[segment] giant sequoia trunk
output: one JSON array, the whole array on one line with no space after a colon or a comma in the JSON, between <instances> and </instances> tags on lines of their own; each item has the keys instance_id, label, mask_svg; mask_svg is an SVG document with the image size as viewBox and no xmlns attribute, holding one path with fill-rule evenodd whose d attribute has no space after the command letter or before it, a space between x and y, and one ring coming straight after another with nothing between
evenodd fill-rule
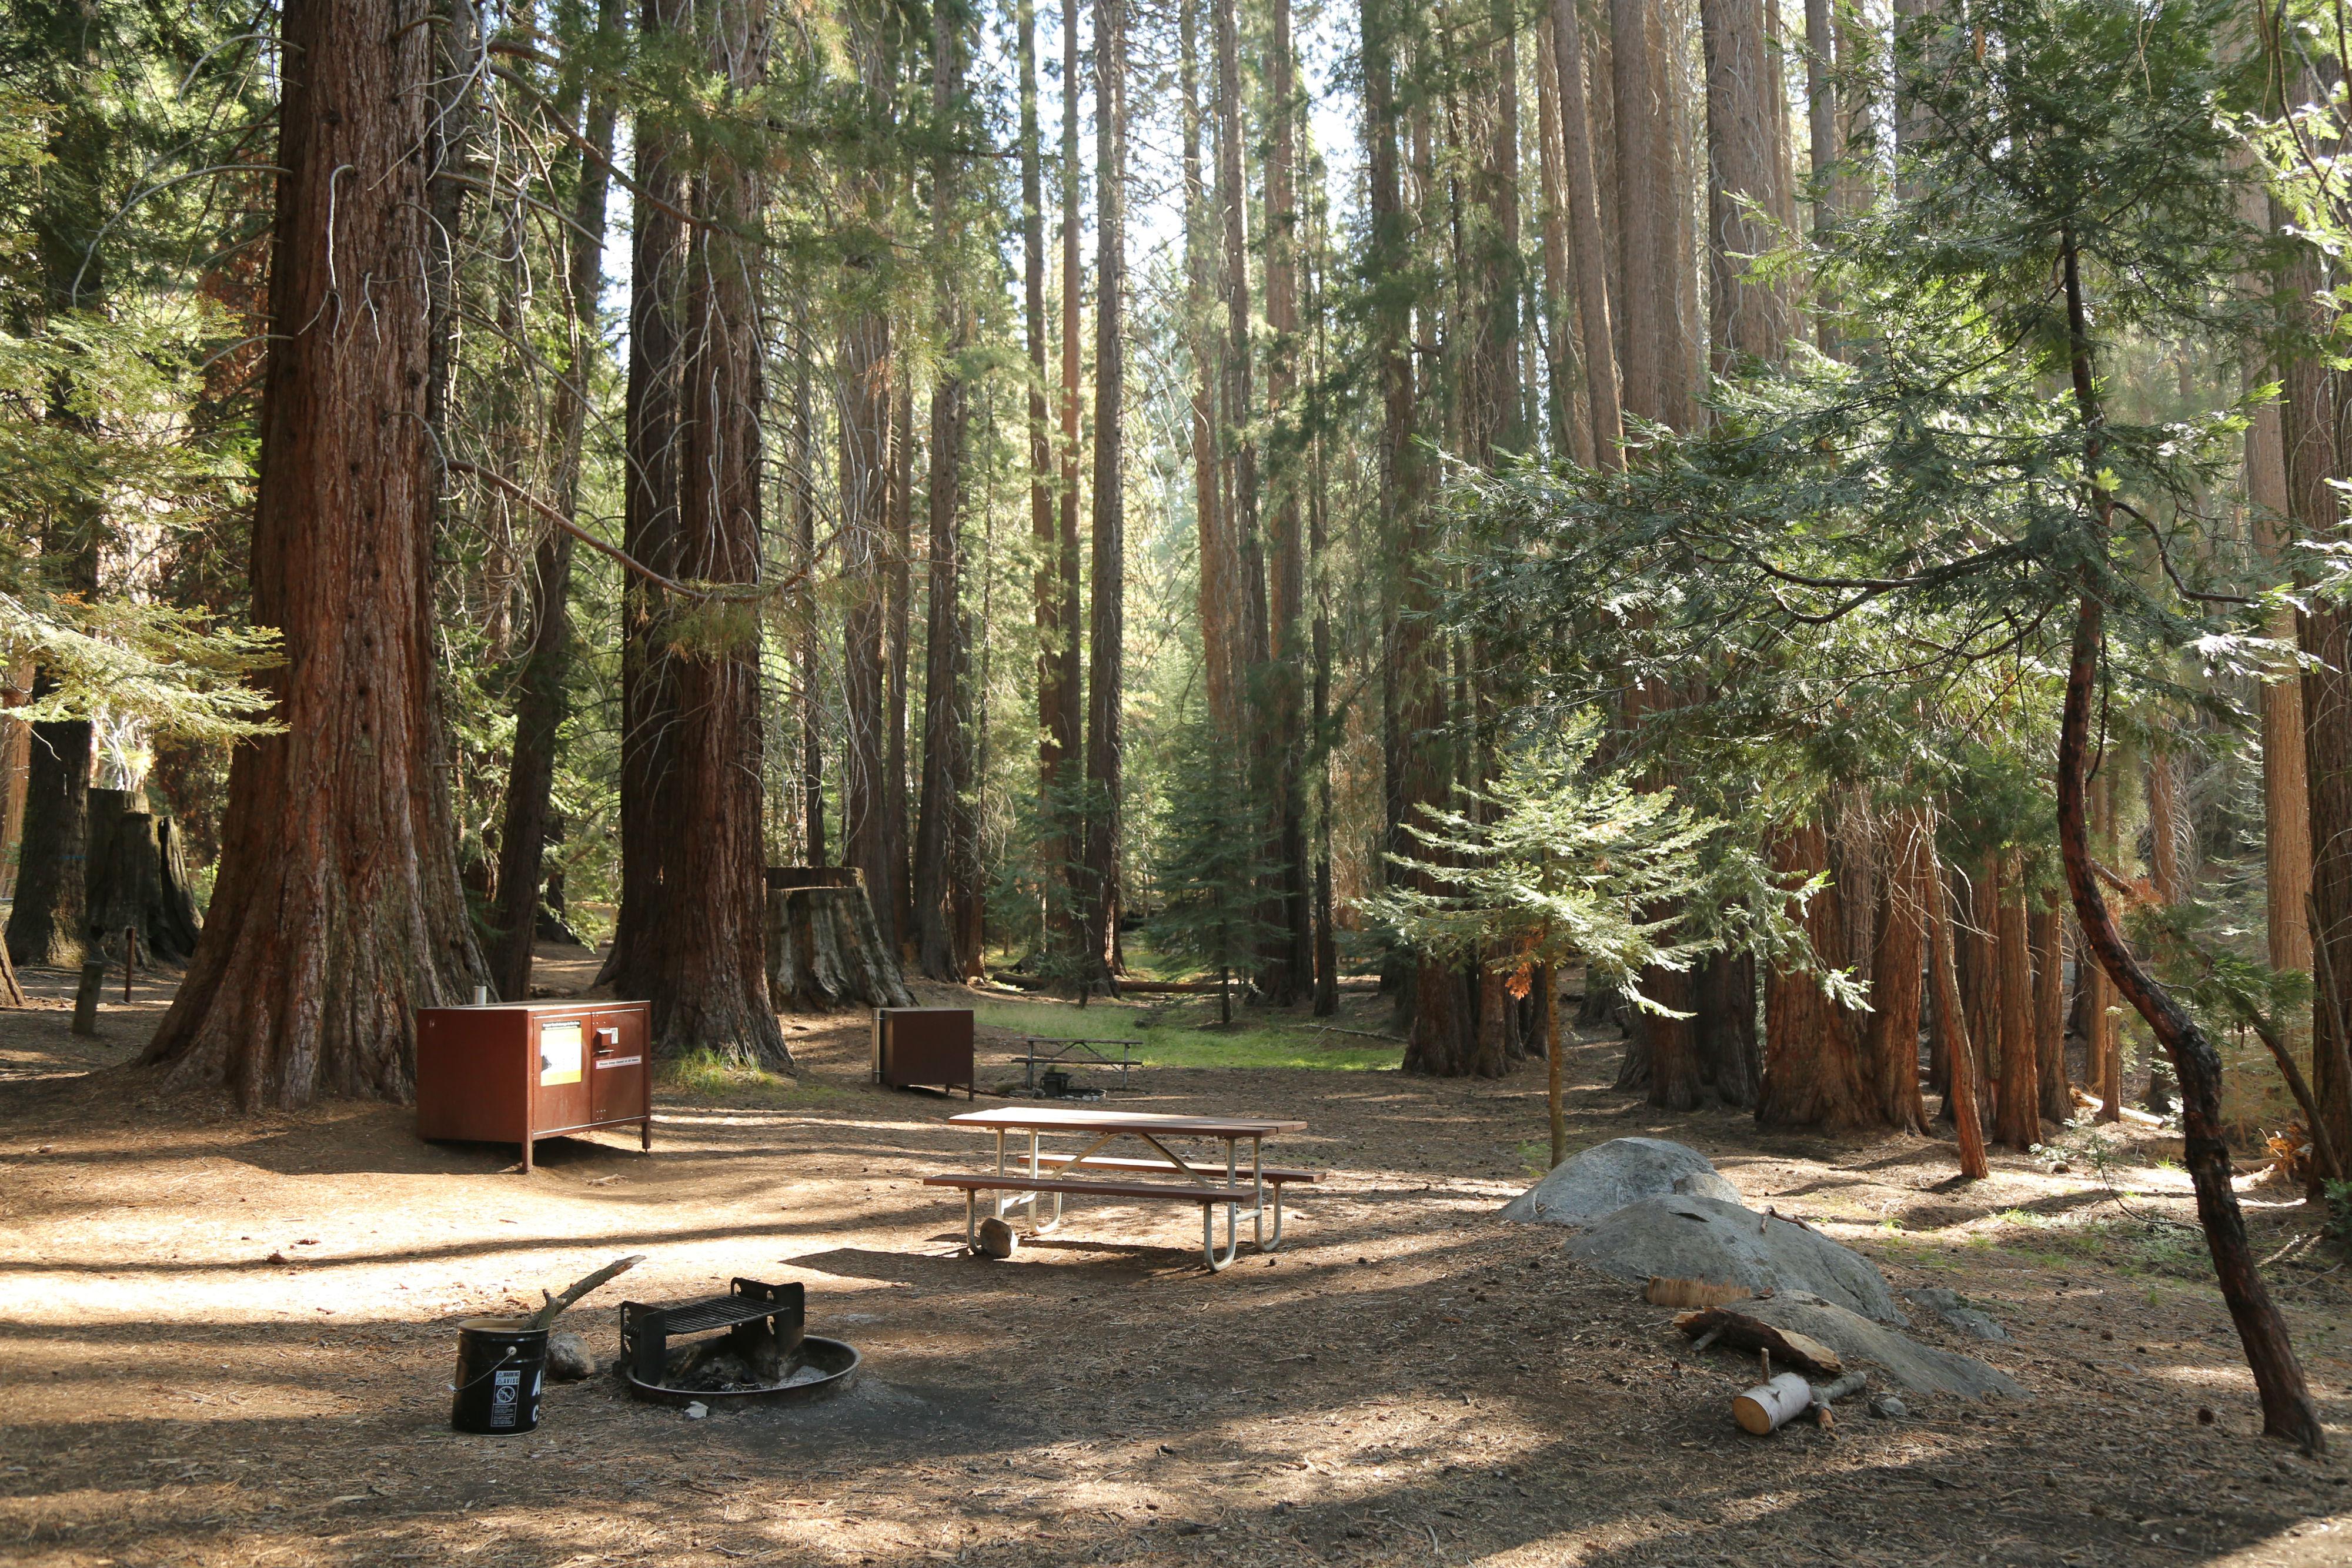
<instances>
[{"instance_id":1,"label":"giant sequoia trunk","mask_svg":"<svg viewBox=\"0 0 2352 1568\"><path fill-rule=\"evenodd\" d=\"M268 361L251 559L253 621L282 632L286 662L261 677L286 731L241 744L232 766L219 879L192 968L144 1057L181 1082L223 1087L247 1106L299 1106L328 1095L404 1098L414 1087L414 1009L459 1001L488 975L473 941L457 877L436 687L431 588L433 496L424 403L426 363L425 135L433 37L388 0L289 0L286 5Z\"/></svg>"},{"instance_id":2,"label":"giant sequoia trunk","mask_svg":"<svg viewBox=\"0 0 2352 1568\"><path fill-rule=\"evenodd\" d=\"M1563 168L1584 353L1588 412L1594 457L1605 469L1622 466L1623 430L1608 266L1608 235L1602 225L1600 187L1596 172L1581 35L1575 0L1552 0L1552 26L1559 91Z\"/></svg>"},{"instance_id":3,"label":"giant sequoia trunk","mask_svg":"<svg viewBox=\"0 0 2352 1568\"><path fill-rule=\"evenodd\" d=\"M862 873L883 942L897 953L896 895L900 872L893 865L888 733L891 659L889 618L896 445L906 438L893 428L898 403L891 325L877 277L888 247L894 183L884 161L900 72L895 37L879 18L865 18L851 43L867 119L865 134L874 138L845 193L863 237L845 254L845 287L854 302L840 332L837 352L839 398L837 476L840 497L840 577L850 598L843 615L843 743L839 774L844 862Z\"/></svg>"}]
</instances>

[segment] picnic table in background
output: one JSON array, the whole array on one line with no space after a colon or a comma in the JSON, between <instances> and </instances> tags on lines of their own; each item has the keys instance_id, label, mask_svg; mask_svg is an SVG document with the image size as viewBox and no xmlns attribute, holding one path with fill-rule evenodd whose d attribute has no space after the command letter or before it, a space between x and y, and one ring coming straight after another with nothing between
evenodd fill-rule
<instances>
[{"instance_id":1,"label":"picnic table in background","mask_svg":"<svg viewBox=\"0 0 2352 1568\"><path fill-rule=\"evenodd\" d=\"M995 1169L985 1173L943 1173L924 1177L925 1185L964 1190L967 1201L967 1243L977 1247L978 1195L994 1192L995 1215L1027 1205L1034 1235L1059 1226L1066 1197L1088 1195L1146 1201L1192 1202L1202 1209L1204 1261L1213 1273L1231 1265L1238 1252L1238 1217L1249 1212L1258 1249L1270 1252L1280 1245L1284 1186L1319 1180L1321 1172L1265 1165L1262 1149L1265 1138L1306 1130L1304 1121L1250 1117L1164 1115L1133 1112L1008 1107L956 1114L949 1123L994 1133ZM1223 1167L1186 1158L1171 1145L1190 1141L1223 1144ZM1097 1152L1123 1138L1140 1140L1152 1157L1113 1156ZM1045 1151L1040 1140L1050 1134L1087 1139L1075 1153ZM1228 1238L1221 1255L1213 1240L1213 1216L1219 1207L1225 1210ZM1015 1149L1008 1166L1007 1134L1027 1134L1025 1165ZM1054 1200L1052 1219L1040 1218L1040 1200L1049 1193ZM1246 1166L1238 1159L1242 1141L1252 1145ZM1129 1179L1105 1179L1092 1173L1115 1173Z\"/></svg>"},{"instance_id":2,"label":"picnic table in background","mask_svg":"<svg viewBox=\"0 0 2352 1568\"><path fill-rule=\"evenodd\" d=\"M1091 1039L1063 1040L1046 1037L1026 1036L1020 1040L1024 1053L1011 1059L1024 1065L1024 1088L1034 1089L1039 1066L1067 1068L1073 1066L1096 1065L1118 1070L1120 1090L1127 1090L1129 1070L1142 1063L1131 1055L1135 1042L1122 1040ZM1105 1054L1106 1048L1118 1051L1116 1057Z\"/></svg>"}]
</instances>

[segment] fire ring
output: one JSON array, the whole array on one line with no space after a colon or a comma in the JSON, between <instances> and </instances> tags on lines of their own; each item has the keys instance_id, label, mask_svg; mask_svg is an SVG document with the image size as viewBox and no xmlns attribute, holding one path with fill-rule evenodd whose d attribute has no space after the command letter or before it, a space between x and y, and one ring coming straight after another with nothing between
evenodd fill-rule
<instances>
[{"instance_id":1,"label":"fire ring","mask_svg":"<svg viewBox=\"0 0 2352 1568\"><path fill-rule=\"evenodd\" d=\"M809 1334L801 1340L802 1364L824 1373L820 1378L764 1387L710 1390L682 1389L641 1380L625 1361L615 1362L614 1370L634 1396L647 1402L681 1406L698 1402L711 1407L756 1404L781 1405L814 1404L832 1398L856 1385L863 1362L859 1352L845 1342Z\"/></svg>"}]
</instances>

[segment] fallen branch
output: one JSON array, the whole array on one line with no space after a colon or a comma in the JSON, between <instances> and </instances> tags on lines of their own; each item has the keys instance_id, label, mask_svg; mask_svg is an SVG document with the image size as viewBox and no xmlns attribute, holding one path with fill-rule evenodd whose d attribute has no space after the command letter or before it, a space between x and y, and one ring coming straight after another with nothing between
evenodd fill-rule
<instances>
[{"instance_id":1,"label":"fallen branch","mask_svg":"<svg viewBox=\"0 0 2352 1568\"><path fill-rule=\"evenodd\" d=\"M547 1329L570 1306L607 1281L644 1260L646 1255L636 1254L622 1258L607 1264L575 1282L560 1295L549 1295L545 1303L530 1319L529 1327L535 1330Z\"/></svg>"}]
</instances>

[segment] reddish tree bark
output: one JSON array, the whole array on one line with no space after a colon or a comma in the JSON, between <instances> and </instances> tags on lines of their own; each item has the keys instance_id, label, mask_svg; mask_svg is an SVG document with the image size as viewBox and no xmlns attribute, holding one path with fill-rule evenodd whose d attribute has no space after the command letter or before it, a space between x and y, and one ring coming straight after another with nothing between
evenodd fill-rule
<instances>
[{"instance_id":1,"label":"reddish tree bark","mask_svg":"<svg viewBox=\"0 0 2352 1568\"><path fill-rule=\"evenodd\" d=\"M2039 1109L2040 1061L2033 1032L2034 1003L2021 862L2014 851L2005 856L1996 926L2000 1006L2000 1084L1995 1114L1998 1141L2014 1150L2026 1151L2041 1141Z\"/></svg>"},{"instance_id":2,"label":"reddish tree bark","mask_svg":"<svg viewBox=\"0 0 2352 1568\"><path fill-rule=\"evenodd\" d=\"M286 731L240 745L232 766L220 877L191 969L142 1061L166 1065L174 1080L223 1087L246 1107L301 1105L324 1096L406 1097L414 1088L414 1009L458 1001L487 977L458 890L437 707L431 591L434 499L424 406L427 349L425 133L433 42L385 0L292 0L285 6L269 343L251 563L253 622L282 632L286 663L259 677Z\"/></svg>"},{"instance_id":3,"label":"reddish tree bark","mask_svg":"<svg viewBox=\"0 0 2352 1568\"><path fill-rule=\"evenodd\" d=\"M663 1057L705 1049L739 1061L792 1069L766 984L759 638L747 599L710 599L673 621L671 710L662 717L672 737L676 801L656 958L636 973L637 993L652 1003L652 1051ZM761 355L755 288L762 247L751 235L762 196L757 167L719 142L706 148L697 181L698 205L709 220L695 226L687 260L682 411L685 430L678 472L678 561L686 580L712 584L755 584L760 570ZM763 3L698 6L695 24L709 70L730 96L753 91L764 73L767 33Z\"/></svg>"},{"instance_id":4,"label":"reddish tree bark","mask_svg":"<svg viewBox=\"0 0 2352 1568\"><path fill-rule=\"evenodd\" d=\"M1764 1074L1757 1111L1758 1122L1770 1126L1842 1129L1871 1124L1878 1120L1870 1077L1864 1071L1855 1017L1823 992L1818 976L1775 964L1765 979L1766 1030ZM1843 926L1839 891L1833 883L1811 895L1799 917L1821 960L1835 967L1841 961ZM1829 851L1822 826L1810 821L1778 836L1770 848L1773 869L1783 873L1810 875L1827 867Z\"/></svg>"},{"instance_id":5,"label":"reddish tree bark","mask_svg":"<svg viewBox=\"0 0 2352 1568\"><path fill-rule=\"evenodd\" d=\"M2054 892L2045 892L2042 907L2032 914L2030 936L2033 954L2033 1027L2038 1062L2038 1088L2041 1119L2062 1125L2074 1115L2065 1062L2064 1042L2063 925Z\"/></svg>"},{"instance_id":6,"label":"reddish tree bark","mask_svg":"<svg viewBox=\"0 0 2352 1568\"><path fill-rule=\"evenodd\" d=\"M1918 1058L1931 862L1934 855L1932 821L1924 810L1915 806L1894 814L1885 835L1889 868L1879 905L1873 966L1873 1008L1868 1025L1866 1058L1882 1116L1896 1129L1925 1134L1929 1124L1920 1084Z\"/></svg>"},{"instance_id":7,"label":"reddish tree bark","mask_svg":"<svg viewBox=\"0 0 2352 1568\"><path fill-rule=\"evenodd\" d=\"M1938 855L1931 851L1927 859L1928 911L1932 921L1930 970L1937 988L1933 1024L1949 1068L1950 1083L1946 1103L1956 1125L1960 1175L1968 1180L1984 1179L1990 1175L1975 1086L1975 1051L1969 1037L1969 1017L1962 999L1955 958L1955 923Z\"/></svg>"}]
</instances>

